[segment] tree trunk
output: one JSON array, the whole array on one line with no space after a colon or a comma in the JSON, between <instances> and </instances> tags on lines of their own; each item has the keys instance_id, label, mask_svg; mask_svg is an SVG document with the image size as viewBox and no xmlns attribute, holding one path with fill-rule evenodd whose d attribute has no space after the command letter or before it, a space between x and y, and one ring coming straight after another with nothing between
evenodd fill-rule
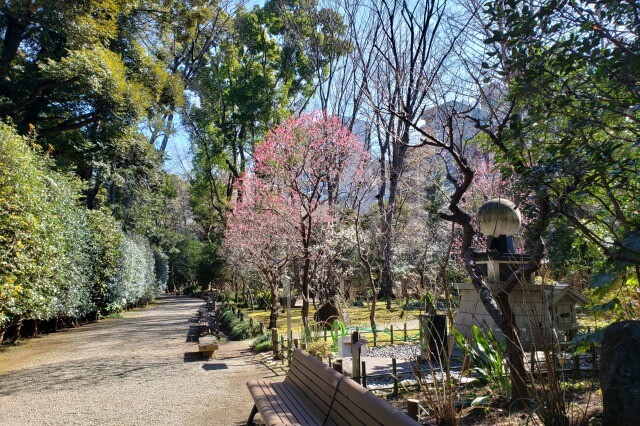
<instances>
[{"instance_id":1,"label":"tree trunk","mask_svg":"<svg viewBox=\"0 0 640 426\"><path fill-rule=\"evenodd\" d=\"M21 317L15 324L15 328L14 335L12 339L12 344L17 344L17 343L21 336L21 332L23 321Z\"/></svg>"},{"instance_id":2,"label":"tree trunk","mask_svg":"<svg viewBox=\"0 0 640 426\"><path fill-rule=\"evenodd\" d=\"M377 300L376 292L374 286L373 290L373 293L371 306L369 318L370 320L371 329L375 332L376 326L375 320L375 316Z\"/></svg>"},{"instance_id":3,"label":"tree trunk","mask_svg":"<svg viewBox=\"0 0 640 426\"><path fill-rule=\"evenodd\" d=\"M402 133L402 143L396 140L392 141L393 149L389 174L389 186L387 206L384 206L383 200L384 194L379 193L378 196L381 216L382 250L381 256L382 260L382 277L379 298L386 300L386 306L388 310L391 306L391 300L393 296L393 280L392 276L393 232L392 226L397 207L396 202L397 191L401 176L407 149L409 142L409 127L406 127Z\"/></svg>"},{"instance_id":4,"label":"tree trunk","mask_svg":"<svg viewBox=\"0 0 640 426\"><path fill-rule=\"evenodd\" d=\"M391 270L392 244L392 231L391 222L393 219L393 213L390 206L389 211L385 213L381 220L382 234L382 239L381 256L382 260L381 281L380 290L377 296L379 298L386 301L386 305L387 309L391 308L391 300L393 296L393 282Z\"/></svg>"},{"instance_id":5,"label":"tree trunk","mask_svg":"<svg viewBox=\"0 0 640 426\"><path fill-rule=\"evenodd\" d=\"M505 319L504 323L499 325L506 341L506 346L507 358L511 372L510 376L512 389L511 394L512 400L518 404L525 404L528 397L527 380L527 375L524 360L524 353L520 339L515 316L508 300L509 296L507 293L500 293L496 299Z\"/></svg>"},{"instance_id":6,"label":"tree trunk","mask_svg":"<svg viewBox=\"0 0 640 426\"><path fill-rule=\"evenodd\" d=\"M306 332L309 326L309 283L310 279L309 275L310 269L310 261L307 257L304 261L303 267L302 286L301 290L303 298L302 309L302 318L303 328Z\"/></svg>"},{"instance_id":7,"label":"tree trunk","mask_svg":"<svg viewBox=\"0 0 640 426\"><path fill-rule=\"evenodd\" d=\"M20 45L23 40L25 31L27 26L26 23L21 22L10 14L3 14L5 19L6 27L3 39L2 51L0 57L0 83L2 86L2 94L8 97L11 84L10 80L8 79L11 65L17 54Z\"/></svg>"},{"instance_id":8,"label":"tree trunk","mask_svg":"<svg viewBox=\"0 0 640 426\"><path fill-rule=\"evenodd\" d=\"M269 329L276 328L277 326L278 305L277 294L277 288L275 284L270 284L271 300L271 307L269 323Z\"/></svg>"},{"instance_id":9,"label":"tree trunk","mask_svg":"<svg viewBox=\"0 0 640 426\"><path fill-rule=\"evenodd\" d=\"M164 133L162 141L159 150L163 156L166 150L172 129L174 116L173 112L169 112L166 123L164 127ZM171 109L175 108L172 104Z\"/></svg>"}]
</instances>

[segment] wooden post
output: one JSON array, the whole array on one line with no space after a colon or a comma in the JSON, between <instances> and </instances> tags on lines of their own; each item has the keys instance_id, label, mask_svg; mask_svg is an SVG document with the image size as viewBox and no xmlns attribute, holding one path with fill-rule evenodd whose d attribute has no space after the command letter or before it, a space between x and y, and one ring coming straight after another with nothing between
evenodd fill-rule
<instances>
[{"instance_id":1,"label":"wooden post","mask_svg":"<svg viewBox=\"0 0 640 426\"><path fill-rule=\"evenodd\" d=\"M366 370L366 365L365 361L362 361L361 364L361 382L362 386L366 388L367 387Z\"/></svg>"},{"instance_id":2,"label":"wooden post","mask_svg":"<svg viewBox=\"0 0 640 426\"><path fill-rule=\"evenodd\" d=\"M327 331L328 330L324 329L324 341L326 342L328 338L327 335Z\"/></svg>"},{"instance_id":3,"label":"wooden post","mask_svg":"<svg viewBox=\"0 0 640 426\"><path fill-rule=\"evenodd\" d=\"M408 416L414 420L418 421L419 409L419 400L415 399L408 399L407 402L407 408Z\"/></svg>"},{"instance_id":4,"label":"wooden post","mask_svg":"<svg viewBox=\"0 0 640 426\"><path fill-rule=\"evenodd\" d=\"M280 358L284 364L284 336L282 335L280 335L280 352L281 350Z\"/></svg>"},{"instance_id":5,"label":"wooden post","mask_svg":"<svg viewBox=\"0 0 640 426\"><path fill-rule=\"evenodd\" d=\"M278 330L277 328L273 328L271 329L272 337L272 345L273 357L277 359L279 353L278 350Z\"/></svg>"},{"instance_id":6,"label":"wooden post","mask_svg":"<svg viewBox=\"0 0 640 426\"><path fill-rule=\"evenodd\" d=\"M293 339L293 344L295 349L298 349L299 345L299 339L295 338L297 339Z\"/></svg>"},{"instance_id":7,"label":"wooden post","mask_svg":"<svg viewBox=\"0 0 640 426\"><path fill-rule=\"evenodd\" d=\"M329 367L332 367L332 358L330 354L328 356L328 363Z\"/></svg>"},{"instance_id":8,"label":"wooden post","mask_svg":"<svg viewBox=\"0 0 640 426\"><path fill-rule=\"evenodd\" d=\"M254 322L253 318L251 316L249 319L249 326L251 330L253 330Z\"/></svg>"},{"instance_id":9,"label":"wooden post","mask_svg":"<svg viewBox=\"0 0 640 426\"><path fill-rule=\"evenodd\" d=\"M407 342L408 337L407 334L407 324L405 321L404 326L403 341L406 342Z\"/></svg>"},{"instance_id":10,"label":"wooden post","mask_svg":"<svg viewBox=\"0 0 640 426\"><path fill-rule=\"evenodd\" d=\"M393 325L390 325L390 331L391 345L394 345L394 334Z\"/></svg>"},{"instance_id":11,"label":"wooden post","mask_svg":"<svg viewBox=\"0 0 640 426\"><path fill-rule=\"evenodd\" d=\"M332 368L336 371L342 374L343 372L343 366L342 359L338 358L333 363Z\"/></svg>"},{"instance_id":12,"label":"wooden post","mask_svg":"<svg viewBox=\"0 0 640 426\"><path fill-rule=\"evenodd\" d=\"M351 344L352 366L352 375L354 380L361 383L361 376L362 378L361 369L361 362L360 364L361 359L360 346L357 344Z\"/></svg>"},{"instance_id":13,"label":"wooden post","mask_svg":"<svg viewBox=\"0 0 640 426\"><path fill-rule=\"evenodd\" d=\"M240 322L243 322L244 320L244 314L239 311L239 318Z\"/></svg>"},{"instance_id":14,"label":"wooden post","mask_svg":"<svg viewBox=\"0 0 640 426\"><path fill-rule=\"evenodd\" d=\"M398 395L398 387L397 366L397 362L396 358L392 358L392 364L393 384L393 391L392 395L394 395L394 396Z\"/></svg>"},{"instance_id":15,"label":"wooden post","mask_svg":"<svg viewBox=\"0 0 640 426\"><path fill-rule=\"evenodd\" d=\"M242 313L240 309L238 309L237 313L237 317L240 319L242 317Z\"/></svg>"},{"instance_id":16,"label":"wooden post","mask_svg":"<svg viewBox=\"0 0 640 426\"><path fill-rule=\"evenodd\" d=\"M301 349L305 350L307 349L307 345L304 341L302 344L301 342Z\"/></svg>"},{"instance_id":17,"label":"wooden post","mask_svg":"<svg viewBox=\"0 0 640 426\"><path fill-rule=\"evenodd\" d=\"M259 324L260 328L260 333L261 335L264 334L264 328L265 330L264 322L260 322Z\"/></svg>"}]
</instances>

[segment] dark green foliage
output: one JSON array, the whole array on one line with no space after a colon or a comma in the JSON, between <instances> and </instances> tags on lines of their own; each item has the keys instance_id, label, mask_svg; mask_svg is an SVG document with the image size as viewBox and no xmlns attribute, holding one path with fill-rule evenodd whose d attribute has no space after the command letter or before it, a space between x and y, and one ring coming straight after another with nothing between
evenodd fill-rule
<instances>
[{"instance_id":1,"label":"dark green foliage","mask_svg":"<svg viewBox=\"0 0 640 426\"><path fill-rule=\"evenodd\" d=\"M221 326L227 333L231 341L232 340L242 340L247 339L259 331L259 327L250 328L248 321L242 321L228 308L223 313L221 317Z\"/></svg>"},{"instance_id":2,"label":"dark green foliage","mask_svg":"<svg viewBox=\"0 0 640 426\"><path fill-rule=\"evenodd\" d=\"M249 338L250 336L249 323L242 321L244 322L239 322L231 328L229 335L230 340L243 340Z\"/></svg>"},{"instance_id":3,"label":"dark green foliage","mask_svg":"<svg viewBox=\"0 0 640 426\"><path fill-rule=\"evenodd\" d=\"M587 239L566 220L561 218L554 222L548 234L546 241L550 268L556 280L572 282L580 288L586 287L590 277L602 267L605 260L605 258L595 245Z\"/></svg>"},{"instance_id":4,"label":"dark green foliage","mask_svg":"<svg viewBox=\"0 0 640 426\"><path fill-rule=\"evenodd\" d=\"M507 126L501 132L498 159L521 175L527 190L536 190L548 199L557 220L556 230L578 231L583 237L567 236L561 243L568 250L567 254L579 261L595 259L587 269L596 270L600 265L604 274L614 274L621 278L630 273L638 273L640 262L638 207L640 184L638 177L640 129L637 123L640 118L638 83L640 79L640 41L637 22L640 9L638 2L600 2L589 0L574 2L539 2L526 7L514 7L512 1L496 0L485 4L489 20L486 28L492 35L485 41L490 47L490 63L484 67L495 74L487 74L487 82L494 78L509 87L508 99L512 106ZM556 249L561 274L568 275L562 261L571 261ZM608 261L604 264L595 251L596 247ZM558 234L551 237L562 240Z\"/></svg>"},{"instance_id":5,"label":"dark green foliage","mask_svg":"<svg viewBox=\"0 0 640 426\"><path fill-rule=\"evenodd\" d=\"M48 157L30 144L31 139L21 137L9 126L0 123L0 209L4 212L0 218L0 332L13 324L26 320L45 320L56 317L81 318L120 311L129 306L153 300L166 284L167 272L166 256L158 250L153 251L144 237L125 235L112 216L104 210L89 211L80 205L81 186L76 178L53 170Z\"/></svg>"},{"instance_id":6,"label":"dark green foliage","mask_svg":"<svg viewBox=\"0 0 640 426\"><path fill-rule=\"evenodd\" d=\"M272 350L272 345L271 336L265 334L261 334L253 341L252 345L254 352L258 353L265 352Z\"/></svg>"},{"instance_id":7,"label":"dark green foliage","mask_svg":"<svg viewBox=\"0 0 640 426\"><path fill-rule=\"evenodd\" d=\"M505 355L506 345L504 341L498 342L490 328L486 331L474 325L472 327L472 336L468 339L455 329L453 330L457 344L462 348L466 356L468 356L472 366L472 371L481 384L487 384L495 388L503 395L509 395L511 391L511 386L507 370L505 359Z\"/></svg>"}]
</instances>

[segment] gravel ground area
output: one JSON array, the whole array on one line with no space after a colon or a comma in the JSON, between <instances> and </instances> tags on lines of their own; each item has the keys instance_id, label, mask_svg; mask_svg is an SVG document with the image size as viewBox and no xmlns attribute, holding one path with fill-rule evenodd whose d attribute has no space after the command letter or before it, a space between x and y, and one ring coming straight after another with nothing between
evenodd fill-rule
<instances>
[{"instance_id":1,"label":"gravel ground area","mask_svg":"<svg viewBox=\"0 0 640 426\"><path fill-rule=\"evenodd\" d=\"M396 358L402 360L415 360L420 353L420 348L418 344L403 344L405 345L387 346L381 346L369 348L367 350L367 356L374 357Z\"/></svg>"},{"instance_id":2,"label":"gravel ground area","mask_svg":"<svg viewBox=\"0 0 640 426\"><path fill-rule=\"evenodd\" d=\"M213 360L202 360L189 354L196 345L187 341L189 318L193 316L203 301L184 297L165 296L149 307L125 313L122 318L110 319L33 339L0 352L0 425L68 425L72 424L119 425L244 425L253 404L245 385L250 378L271 377L271 373L253 360L248 341L223 343Z\"/></svg>"}]
</instances>

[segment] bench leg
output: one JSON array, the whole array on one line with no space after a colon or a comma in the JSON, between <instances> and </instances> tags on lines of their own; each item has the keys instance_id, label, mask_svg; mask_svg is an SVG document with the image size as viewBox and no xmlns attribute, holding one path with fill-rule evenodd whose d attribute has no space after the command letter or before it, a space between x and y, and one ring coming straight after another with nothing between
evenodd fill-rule
<instances>
[{"instance_id":1,"label":"bench leg","mask_svg":"<svg viewBox=\"0 0 640 426\"><path fill-rule=\"evenodd\" d=\"M254 403L254 405L251 411L249 418L247 422L247 426L251 426L255 424L254 423L253 420L258 411L257 407Z\"/></svg>"}]
</instances>

